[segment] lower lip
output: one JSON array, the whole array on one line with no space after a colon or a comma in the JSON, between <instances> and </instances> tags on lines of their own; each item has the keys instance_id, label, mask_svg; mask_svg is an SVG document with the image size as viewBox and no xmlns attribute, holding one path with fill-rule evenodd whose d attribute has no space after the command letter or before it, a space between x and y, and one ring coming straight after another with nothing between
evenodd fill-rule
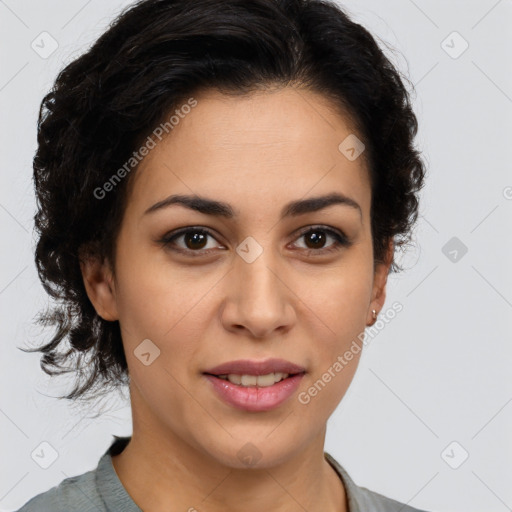
<instances>
[{"instance_id":1,"label":"lower lip","mask_svg":"<svg viewBox=\"0 0 512 512\"><path fill-rule=\"evenodd\" d=\"M205 373L205 377L212 383L213 388L222 399L231 406L244 410L254 412L268 411L277 407L287 400L297 389L304 374L300 373L287 378L271 386L265 387L246 387L234 384L226 380Z\"/></svg>"}]
</instances>

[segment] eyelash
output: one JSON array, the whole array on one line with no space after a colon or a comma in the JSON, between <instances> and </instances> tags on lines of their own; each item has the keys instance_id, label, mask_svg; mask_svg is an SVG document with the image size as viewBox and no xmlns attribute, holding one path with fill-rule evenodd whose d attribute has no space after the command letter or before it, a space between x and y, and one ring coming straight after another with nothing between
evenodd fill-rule
<instances>
[{"instance_id":1,"label":"eyelash","mask_svg":"<svg viewBox=\"0 0 512 512\"><path fill-rule=\"evenodd\" d=\"M215 239L214 234L207 229L202 227L187 227L166 235L158 241L165 247L177 252L183 253L192 257L200 257L209 254L210 250L194 250L172 247L173 242L180 237L189 233L198 233L209 236ZM311 253L317 253L321 255L337 251L348 247L352 244L343 233L323 226L312 226L302 231L297 238L298 239L312 232L323 232L332 237L335 241L332 245L325 249L302 249Z\"/></svg>"}]
</instances>

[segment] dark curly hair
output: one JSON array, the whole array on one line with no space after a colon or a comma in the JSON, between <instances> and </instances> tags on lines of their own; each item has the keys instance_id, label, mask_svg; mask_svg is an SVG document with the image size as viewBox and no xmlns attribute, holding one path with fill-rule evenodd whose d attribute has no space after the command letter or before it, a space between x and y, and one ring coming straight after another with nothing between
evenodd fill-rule
<instances>
[{"instance_id":1,"label":"dark curly hair","mask_svg":"<svg viewBox=\"0 0 512 512\"><path fill-rule=\"evenodd\" d=\"M411 82L395 68L366 29L351 20L337 4L322 0L141 0L122 13L87 52L63 68L50 92L43 98L38 118L38 147L33 161L35 189L38 209L34 217L38 238L34 260L45 291L59 302L38 315L37 323L55 326L52 340L40 347L26 350L42 352L41 367L49 376L71 372L75 374L74 390L59 399L88 399L129 382L119 323L104 320L97 314L85 291L79 259L91 254L111 262L115 276L115 244L136 168L100 201L96 192L128 161L144 139L190 96L212 87L226 94L242 94L289 85L321 93L349 118L366 149L364 155L369 172L372 193L371 220L374 261L383 261L390 240L399 248L411 241L411 232L418 215L418 191L423 187L425 167L413 143L418 126L404 81ZM394 257L389 271L401 271Z\"/></svg>"}]
</instances>

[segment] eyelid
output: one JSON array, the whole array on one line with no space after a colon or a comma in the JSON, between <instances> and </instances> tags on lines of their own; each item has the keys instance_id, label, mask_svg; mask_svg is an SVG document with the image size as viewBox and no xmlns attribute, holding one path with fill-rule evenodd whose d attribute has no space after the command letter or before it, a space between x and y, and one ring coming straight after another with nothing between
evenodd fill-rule
<instances>
[{"instance_id":1,"label":"eyelid","mask_svg":"<svg viewBox=\"0 0 512 512\"><path fill-rule=\"evenodd\" d=\"M216 240L220 245L224 245L216 239L217 237L210 228L202 226L187 226L165 234L159 241L164 247L169 246L171 250L181 253L185 253L194 257L209 254L212 249L202 250L197 250L195 251L178 247L170 247L173 241L182 236L190 232L198 233L199 232L204 234Z\"/></svg>"},{"instance_id":2,"label":"eyelid","mask_svg":"<svg viewBox=\"0 0 512 512\"><path fill-rule=\"evenodd\" d=\"M326 248L314 249L297 249L311 253L315 253L319 256L345 248L353 244L349 237L340 229L325 225L319 224L313 224L300 229L294 236L294 241L308 233L316 230L325 232L329 236L335 239L335 242ZM187 226L168 233L161 238L158 242L174 251L195 257L206 255L210 254L213 249L204 249L194 250L172 247L172 242L178 238L190 232L198 233L202 233L216 240L220 245L224 245L217 240L216 234L210 229L204 226Z\"/></svg>"},{"instance_id":3,"label":"eyelid","mask_svg":"<svg viewBox=\"0 0 512 512\"><path fill-rule=\"evenodd\" d=\"M315 224L306 227L300 230L294 241L308 233L316 230L325 232L329 236L333 237L336 242L327 248L317 249L319 250L311 249L303 249L320 255L330 253L343 248L347 248L351 246L353 242L342 230L330 226L319 224Z\"/></svg>"}]
</instances>

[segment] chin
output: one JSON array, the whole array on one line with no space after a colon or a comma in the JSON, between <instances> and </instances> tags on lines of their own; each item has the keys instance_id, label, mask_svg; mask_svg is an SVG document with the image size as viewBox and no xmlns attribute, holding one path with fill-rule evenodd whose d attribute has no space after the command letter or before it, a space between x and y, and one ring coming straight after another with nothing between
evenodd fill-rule
<instances>
[{"instance_id":1,"label":"chin","mask_svg":"<svg viewBox=\"0 0 512 512\"><path fill-rule=\"evenodd\" d=\"M299 451L301 444L295 436L289 435L283 436L273 435L273 439L270 439L267 432L272 431L266 428L263 435L252 435L249 428L245 435L236 437L225 436L222 441L218 440L214 441L206 447L203 443L202 450L218 463L228 468L237 469L269 469L277 466L294 456L295 452ZM257 431L261 432L261 428Z\"/></svg>"}]
</instances>

